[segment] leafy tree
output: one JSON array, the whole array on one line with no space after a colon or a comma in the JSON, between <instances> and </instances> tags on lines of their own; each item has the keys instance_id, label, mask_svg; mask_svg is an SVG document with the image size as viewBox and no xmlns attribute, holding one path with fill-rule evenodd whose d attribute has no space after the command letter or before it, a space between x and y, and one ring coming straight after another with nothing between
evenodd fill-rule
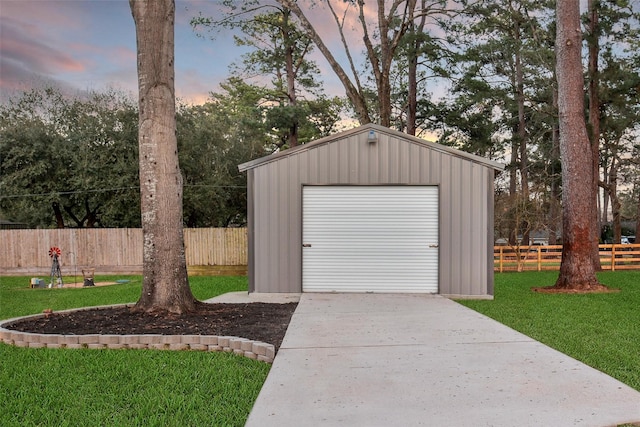
<instances>
[{"instance_id":1,"label":"leafy tree","mask_svg":"<svg viewBox=\"0 0 640 427\"><path fill-rule=\"evenodd\" d=\"M242 76L248 81L255 81L263 87L263 108L265 115L265 121L274 140L274 145L279 148L292 147L309 140L313 135L308 133L314 122L310 115L315 113L332 110L342 104L324 97L321 84L316 78L320 73L316 64L307 58L313 49L313 43L306 34L300 30L289 9L275 5L264 5L254 1L245 1L237 5L232 2L225 2L229 11L221 17L211 18L200 16L192 20L193 28L206 27L213 30L222 27L239 29L243 35L235 36L236 45L251 48L249 52L244 55L240 64L234 64L231 68L233 75ZM269 78L269 84L265 84L265 78ZM321 106L327 107L320 111Z\"/></svg>"},{"instance_id":2,"label":"leafy tree","mask_svg":"<svg viewBox=\"0 0 640 427\"><path fill-rule=\"evenodd\" d=\"M32 90L0 107L0 185L2 189L0 207L6 216L17 221L40 227L59 226L89 227L98 226L135 226L140 223L137 205L138 192L135 185L137 178L137 109L128 96L114 91L100 93L94 92L71 98L52 88Z\"/></svg>"},{"instance_id":3,"label":"leafy tree","mask_svg":"<svg viewBox=\"0 0 640 427\"><path fill-rule=\"evenodd\" d=\"M482 155L509 155L508 200L516 201L523 199L523 206L529 206L530 191L532 187L531 156L542 135L549 135L549 124L555 117L555 111L549 105L551 98L548 88L553 87L552 43L548 38L549 20L545 15L549 10L546 2L532 2L528 0L510 0L490 1L465 1L458 18L448 24L451 45L457 46L458 54L453 57L453 72L452 98L435 107L436 129L440 128L440 141ZM532 230L531 224L513 224L509 240L514 245L518 239L518 230ZM523 243L528 244L528 231L522 234ZM527 218L521 215L513 217Z\"/></svg>"},{"instance_id":4,"label":"leafy tree","mask_svg":"<svg viewBox=\"0 0 640 427\"><path fill-rule=\"evenodd\" d=\"M174 76L174 33L175 5L174 0L129 0L136 29L138 60L139 110L139 149L140 185L143 238L143 280L141 296L135 306L135 310L147 312L162 311L181 313L196 310L196 301L189 286L184 248L182 194L183 179L180 170L177 150Z\"/></svg>"},{"instance_id":5,"label":"leafy tree","mask_svg":"<svg viewBox=\"0 0 640 427\"><path fill-rule=\"evenodd\" d=\"M279 4L288 9L298 18L301 27L323 55L342 84L360 123L364 124L372 122L372 117L376 117L381 125L391 128L392 120L392 89L391 72L401 45L412 28L412 35L416 35L415 29L416 21L426 16L433 16L447 13L446 2L438 0L426 1L409 0L405 1L394 0L389 2L381 0L375 2L353 1L336 2L329 0L318 2L326 7L328 18L333 20L343 46L343 54L347 59L349 70L348 72L336 58L337 52L332 52L327 42L311 22L308 16L319 11L303 10L299 3L293 0L277 0ZM367 65L375 83L375 91L371 91L360 79L360 71L354 59L353 46L349 46L347 30L356 27L364 46ZM416 50L412 52L417 55L420 46L419 42ZM417 92L411 91L411 96L417 96ZM427 29L423 24L422 29Z\"/></svg>"},{"instance_id":6,"label":"leafy tree","mask_svg":"<svg viewBox=\"0 0 640 427\"><path fill-rule=\"evenodd\" d=\"M299 126L308 113L303 106L299 105L300 89L312 93L320 87L314 76L321 74L315 63L306 58L312 50L312 43L306 35L298 29L292 19L290 10L283 8L275 12L260 14L250 20L242 21L240 27L245 37L236 37L236 43L240 46L251 46L254 50L245 55L243 62L245 73L271 76L271 90L267 91L268 100L275 105L268 110L267 119L278 132L283 145L294 147L299 143Z\"/></svg>"},{"instance_id":7,"label":"leafy tree","mask_svg":"<svg viewBox=\"0 0 640 427\"><path fill-rule=\"evenodd\" d=\"M218 227L238 226L246 224L246 177L238 171L237 165L264 155L268 139L263 118L263 112L259 106L263 95L261 90L245 83L240 78L233 78L221 85L226 92L213 94L210 101L200 106L183 107L179 109L177 119L180 163L185 182L184 207L184 223L189 227L213 226Z\"/></svg>"},{"instance_id":8,"label":"leafy tree","mask_svg":"<svg viewBox=\"0 0 640 427\"><path fill-rule=\"evenodd\" d=\"M443 83L451 77L450 65L453 54L450 50L446 41L435 37L429 33L427 23L427 15L423 14L420 19L412 19L411 24L399 47L395 61L391 70L392 92L391 96L392 106L392 127L411 135L420 135L429 131L440 124L440 119L443 114L438 105L434 103L429 84L434 81ZM426 1L422 0L423 8L426 8Z\"/></svg>"},{"instance_id":9,"label":"leafy tree","mask_svg":"<svg viewBox=\"0 0 640 427\"><path fill-rule=\"evenodd\" d=\"M627 160L640 120L640 92L637 88L640 84L640 75L634 63L640 56L635 49L631 49L632 43L639 38L640 10L635 9L628 1L591 0L589 4L589 10L584 20L587 27L586 41L589 48L588 79L589 110L589 130L594 158L594 170L596 174L594 185L594 201L598 193L598 186L603 189L604 195L601 212L597 218L599 224L601 218L607 218L610 206L613 219L613 241L619 243L621 235L621 206L618 194L618 185L625 178L619 174L629 170L623 167Z\"/></svg>"}]
</instances>

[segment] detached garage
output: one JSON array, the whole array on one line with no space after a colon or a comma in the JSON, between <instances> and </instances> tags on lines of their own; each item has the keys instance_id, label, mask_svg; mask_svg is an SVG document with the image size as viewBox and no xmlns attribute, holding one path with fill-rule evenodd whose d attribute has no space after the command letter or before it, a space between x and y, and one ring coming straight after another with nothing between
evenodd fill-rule
<instances>
[{"instance_id":1,"label":"detached garage","mask_svg":"<svg viewBox=\"0 0 640 427\"><path fill-rule=\"evenodd\" d=\"M502 164L375 125L370 124L239 165L239 170L248 172L249 291L262 293L283 292L347 292L436 293L448 296L483 298L493 295L493 184L496 171L504 170Z\"/></svg>"}]
</instances>

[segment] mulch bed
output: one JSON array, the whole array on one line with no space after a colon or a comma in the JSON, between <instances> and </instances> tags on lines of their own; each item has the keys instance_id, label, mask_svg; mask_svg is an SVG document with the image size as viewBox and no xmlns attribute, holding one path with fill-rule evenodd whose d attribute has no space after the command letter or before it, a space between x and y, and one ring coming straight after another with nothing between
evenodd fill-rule
<instances>
[{"instance_id":1,"label":"mulch bed","mask_svg":"<svg viewBox=\"0 0 640 427\"><path fill-rule=\"evenodd\" d=\"M531 288L533 292L548 294L582 294L605 293L616 293L620 291L620 289L610 288L604 285L594 285L584 288L574 289L555 286L541 287L535 287Z\"/></svg>"},{"instance_id":2,"label":"mulch bed","mask_svg":"<svg viewBox=\"0 0 640 427\"><path fill-rule=\"evenodd\" d=\"M234 336L263 342L274 345L277 351L280 346L297 303L273 304L275 303L213 304L200 303L196 312L181 315L169 314L150 314L133 312L129 307L124 306L96 309L71 311L63 313L52 312L37 318L30 318L13 323L5 328L24 332L71 335L98 334L126 335L133 334L194 335Z\"/></svg>"}]
</instances>

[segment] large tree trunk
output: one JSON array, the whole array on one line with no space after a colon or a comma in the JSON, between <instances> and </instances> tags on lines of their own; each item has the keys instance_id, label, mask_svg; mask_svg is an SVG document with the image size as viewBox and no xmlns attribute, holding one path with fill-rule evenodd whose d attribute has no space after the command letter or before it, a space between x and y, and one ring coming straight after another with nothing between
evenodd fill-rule
<instances>
[{"instance_id":1,"label":"large tree trunk","mask_svg":"<svg viewBox=\"0 0 640 427\"><path fill-rule=\"evenodd\" d=\"M136 28L138 59L139 107L139 148L141 204L143 237L143 283L141 296L135 308L140 311L165 311L179 313L195 310L196 302L189 287L185 257L182 222L182 178L178 162L176 131L174 78L174 29L175 7L174 0L129 0Z\"/></svg>"},{"instance_id":2,"label":"large tree trunk","mask_svg":"<svg viewBox=\"0 0 640 427\"><path fill-rule=\"evenodd\" d=\"M592 188L593 176L591 144L587 132L584 117L584 84L581 59L581 46L582 40L580 28L579 0L557 0L556 69L558 88L559 126L563 184L563 252L559 276L555 288L587 290L599 288L592 256L593 217L592 210L596 208L592 199Z\"/></svg>"}]
</instances>

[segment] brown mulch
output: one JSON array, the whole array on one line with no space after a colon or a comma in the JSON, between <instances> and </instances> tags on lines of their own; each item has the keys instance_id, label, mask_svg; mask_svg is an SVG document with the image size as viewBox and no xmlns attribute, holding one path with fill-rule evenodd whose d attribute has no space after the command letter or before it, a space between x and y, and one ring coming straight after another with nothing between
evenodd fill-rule
<instances>
[{"instance_id":1,"label":"brown mulch","mask_svg":"<svg viewBox=\"0 0 640 427\"><path fill-rule=\"evenodd\" d=\"M587 287L581 288L569 288L556 286L540 287L535 287L531 288L533 292L543 293L548 294L582 294L605 293L615 293L620 291L620 289L610 288L604 285L592 285Z\"/></svg>"},{"instance_id":2,"label":"brown mulch","mask_svg":"<svg viewBox=\"0 0 640 427\"><path fill-rule=\"evenodd\" d=\"M37 318L28 318L4 327L17 331L48 334L80 335L89 334L112 334L119 335L142 334L181 335L203 335L234 336L272 344L278 349L281 343L297 303L276 304L272 303L213 304L199 303L195 312L181 315L169 314L149 314L133 312L130 307L125 306L73 311L62 313L53 312Z\"/></svg>"}]
</instances>

